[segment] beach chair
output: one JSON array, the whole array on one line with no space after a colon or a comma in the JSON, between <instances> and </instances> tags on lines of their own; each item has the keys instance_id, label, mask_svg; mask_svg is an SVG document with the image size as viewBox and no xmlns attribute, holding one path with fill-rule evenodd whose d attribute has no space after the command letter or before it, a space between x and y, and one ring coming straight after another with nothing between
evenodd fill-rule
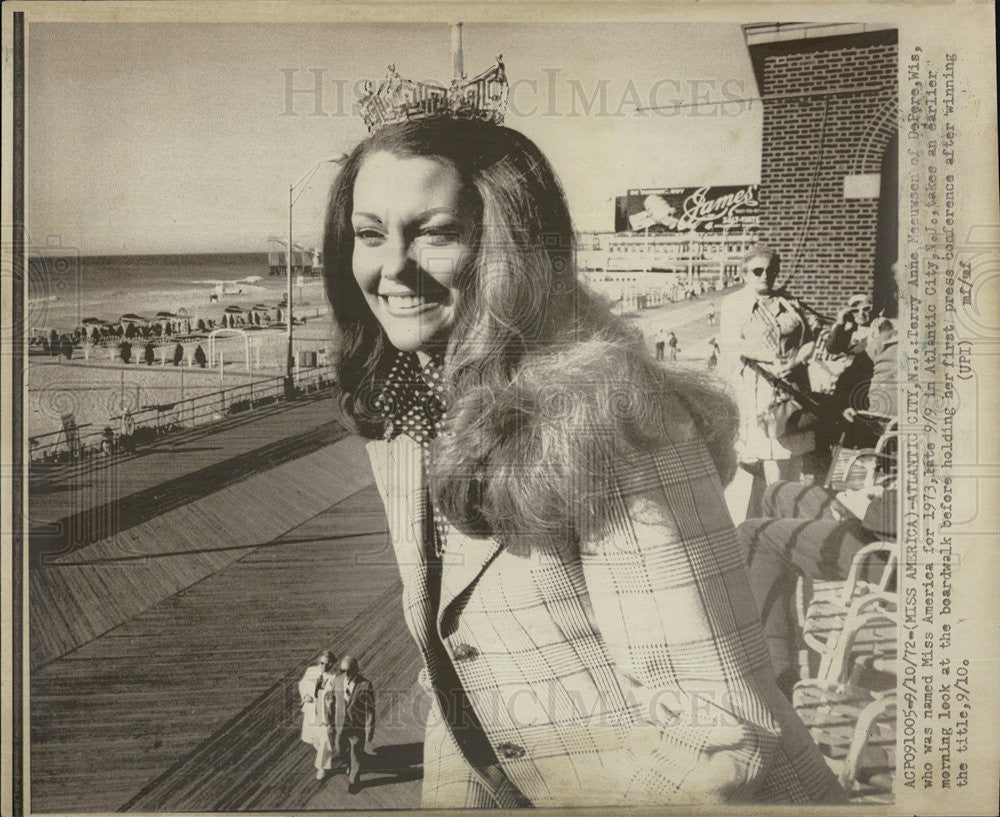
<instances>
[{"instance_id":1,"label":"beach chair","mask_svg":"<svg viewBox=\"0 0 1000 817\"><path fill-rule=\"evenodd\" d=\"M896 714L897 696L895 688L879 692L856 686L829 684L812 679L798 682L793 691L793 706L845 791L852 796L880 794L891 796L896 764Z\"/></svg>"},{"instance_id":2,"label":"beach chair","mask_svg":"<svg viewBox=\"0 0 1000 817\"><path fill-rule=\"evenodd\" d=\"M802 581L797 589L799 621L803 642L810 652L803 653L800 663L800 676L825 682L846 683L851 673L867 668L867 673L884 676L893 672L896 657L897 595L894 590L898 565L898 549L894 543L874 542L855 553L846 581Z\"/></svg>"},{"instance_id":3,"label":"beach chair","mask_svg":"<svg viewBox=\"0 0 1000 817\"><path fill-rule=\"evenodd\" d=\"M801 618L803 640L812 651L811 660L803 663L803 679L793 688L792 703L845 790L854 795L891 794L895 762L895 725L897 668L898 596L894 589L899 556L894 543L876 542L856 553L846 582L815 582L814 594Z\"/></svg>"},{"instance_id":4,"label":"beach chair","mask_svg":"<svg viewBox=\"0 0 1000 817\"><path fill-rule=\"evenodd\" d=\"M831 628L830 636L824 645L829 651L817 677L799 681L793 689L793 706L846 791L853 795L890 794L895 770L896 659L897 606L895 593L876 591L856 598L839 626Z\"/></svg>"},{"instance_id":5,"label":"beach chair","mask_svg":"<svg viewBox=\"0 0 1000 817\"><path fill-rule=\"evenodd\" d=\"M858 412L858 416L875 423L882 423L883 427L873 448L856 449L843 446L844 435L841 435L841 442L831 451L831 462L824 484L828 488L836 491L861 489L873 486L878 471L886 472L896 468L895 449L898 439L898 418L871 412Z\"/></svg>"}]
</instances>

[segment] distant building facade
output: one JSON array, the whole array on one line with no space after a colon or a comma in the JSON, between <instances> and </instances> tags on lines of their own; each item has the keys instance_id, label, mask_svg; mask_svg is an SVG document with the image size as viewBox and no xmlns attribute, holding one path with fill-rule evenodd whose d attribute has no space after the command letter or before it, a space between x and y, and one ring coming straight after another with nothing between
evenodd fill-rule
<instances>
[{"instance_id":1,"label":"distant building facade","mask_svg":"<svg viewBox=\"0 0 1000 817\"><path fill-rule=\"evenodd\" d=\"M578 245L579 263L590 286L611 301L635 302L639 308L676 300L733 285L739 278L742 257L757 242L758 208L758 184L683 188L646 188L629 190L615 201L615 233L581 233Z\"/></svg>"},{"instance_id":2,"label":"distant building facade","mask_svg":"<svg viewBox=\"0 0 1000 817\"><path fill-rule=\"evenodd\" d=\"M313 248L307 248L294 245L291 256L292 270L293 275L312 276L322 275L323 270L320 250ZM270 275L275 276L287 275L287 240L271 236L269 240L268 262Z\"/></svg>"}]
</instances>

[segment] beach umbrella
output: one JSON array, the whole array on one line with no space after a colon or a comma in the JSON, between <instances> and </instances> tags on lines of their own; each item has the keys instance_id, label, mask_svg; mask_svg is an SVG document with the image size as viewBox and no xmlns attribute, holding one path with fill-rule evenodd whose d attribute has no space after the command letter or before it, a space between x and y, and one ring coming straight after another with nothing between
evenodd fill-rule
<instances>
[{"instance_id":1,"label":"beach umbrella","mask_svg":"<svg viewBox=\"0 0 1000 817\"><path fill-rule=\"evenodd\" d=\"M166 311L160 311L156 313L156 318L172 318L176 317L176 314Z\"/></svg>"},{"instance_id":2,"label":"beach umbrella","mask_svg":"<svg viewBox=\"0 0 1000 817\"><path fill-rule=\"evenodd\" d=\"M104 325L107 323L103 320L95 317L88 317L81 320L81 325L87 326L98 325Z\"/></svg>"},{"instance_id":3,"label":"beach umbrella","mask_svg":"<svg viewBox=\"0 0 1000 817\"><path fill-rule=\"evenodd\" d=\"M269 311L271 307L263 304L254 305L253 310L258 311Z\"/></svg>"},{"instance_id":4,"label":"beach umbrella","mask_svg":"<svg viewBox=\"0 0 1000 817\"><path fill-rule=\"evenodd\" d=\"M237 305L232 305L228 306L224 309L224 313L231 314L242 314L245 310Z\"/></svg>"},{"instance_id":5,"label":"beach umbrella","mask_svg":"<svg viewBox=\"0 0 1000 817\"><path fill-rule=\"evenodd\" d=\"M134 313L128 313L121 316L120 320L124 322L146 322L147 319L141 316Z\"/></svg>"}]
</instances>

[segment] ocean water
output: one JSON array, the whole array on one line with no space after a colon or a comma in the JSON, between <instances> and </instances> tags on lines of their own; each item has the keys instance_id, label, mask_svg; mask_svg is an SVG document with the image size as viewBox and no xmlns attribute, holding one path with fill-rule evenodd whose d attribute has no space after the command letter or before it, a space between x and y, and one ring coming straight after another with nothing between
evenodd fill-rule
<instances>
[{"instance_id":1,"label":"ocean water","mask_svg":"<svg viewBox=\"0 0 1000 817\"><path fill-rule=\"evenodd\" d=\"M192 318L219 319L227 306L250 307L260 303L273 307L284 297L288 280L284 274L270 278L267 253L235 254L34 257L29 260L26 328L29 339L36 331L72 332L85 317L114 321L130 311L152 319L158 310L176 312L183 307ZM63 414L73 413L76 423L98 427L110 422L119 410L122 392L128 395L133 407L170 402L256 379L279 376L284 372L286 344L283 330L254 332L250 371L245 362L245 339L238 337L219 339L215 346L225 360L225 375L213 370L188 369L182 388L180 371L171 365L123 364L113 347L96 349L87 360L80 349L71 361L39 355L28 356L28 400L24 409L30 436L43 435L61 430ZM297 350L321 350L327 348L330 335L325 316L327 308L320 277L309 277L293 289L296 315L309 319L296 333ZM220 282L227 288L217 301L210 300ZM182 344L189 353L202 341L191 340Z\"/></svg>"},{"instance_id":2,"label":"ocean water","mask_svg":"<svg viewBox=\"0 0 1000 817\"><path fill-rule=\"evenodd\" d=\"M159 310L175 312L182 307L194 315L212 316L227 305L251 306L258 302L274 304L281 299L286 283L285 276L270 277L267 253L234 253L230 254L201 254L102 256L59 255L37 256L29 259L26 322L29 334L36 329L73 330L83 318L91 317L113 320L130 311L150 318ZM219 283L226 284L226 293L218 303L209 299ZM319 279L305 279L312 285Z\"/></svg>"}]
</instances>

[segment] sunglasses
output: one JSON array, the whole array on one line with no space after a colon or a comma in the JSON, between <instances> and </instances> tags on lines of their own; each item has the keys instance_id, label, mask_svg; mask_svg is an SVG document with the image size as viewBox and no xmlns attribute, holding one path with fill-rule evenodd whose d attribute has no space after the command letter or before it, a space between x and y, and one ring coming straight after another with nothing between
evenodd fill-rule
<instances>
[{"instance_id":1,"label":"sunglasses","mask_svg":"<svg viewBox=\"0 0 1000 817\"><path fill-rule=\"evenodd\" d=\"M767 272L767 267L755 267L750 269L750 273L757 277L759 277Z\"/></svg>"}]
</instances>

